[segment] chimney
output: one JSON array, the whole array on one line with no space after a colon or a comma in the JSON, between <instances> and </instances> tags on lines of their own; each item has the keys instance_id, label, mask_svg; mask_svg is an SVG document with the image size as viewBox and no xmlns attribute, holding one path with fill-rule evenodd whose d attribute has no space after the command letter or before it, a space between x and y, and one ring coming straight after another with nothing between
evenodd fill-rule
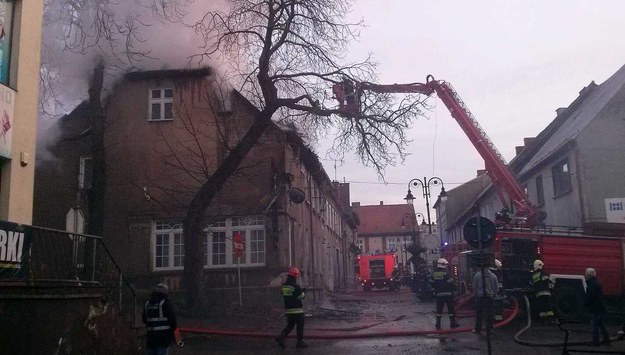
<instances>
[{"instance_id":1,"label":"chimney","mask_svg":"<svg viewBox=\"0 0 625 355\"><path fill-rule=\"evenodd\" d=\"M561 107L557 109L556 110L557 116L558 116L564 112L564 110L565 112L567 108L565 107Z\"/></svg>"},{"instance_id":2,"label":"chimney","mask_svg":"<svg viewBox=\"0 0 625 355\"><path fill-rule=\"evenodd\" d=\"M527 137L523 139L524 143L524 146L528 146L529 145L534 141L535 137Z\"/></svg>"},{"instance_id":3,"label":"chimney","mask_svg":"<svg viewBox=\"0 0 625 355\"><path fill-rule=\"evenodd\" d=\"M383 201L380 201L380 206L384 205Z\"/></svg>"},{"instance_id":4,"label":"chimney","mask_svg":"<svg viewBox=\"0 0 625 355\"><path fill-rule=\"evenodd\" d=\"M477 175L478 177L483 175L487 173L487 170L485 169L481 169L477 170Z\"/></svg>"},{"instance_id":5,"label":"chimney","mask_svg":"<svg viewBox=\"0 0 625 355\"><path fill-rule=\"evenodd\" d=\"M521 151L526 147L524 146L516 146L515 149L516 155L519 155Z\"/></svg>"},{"instance_id":6,"label":"chimney","mask_svg":"<svg viewBox=\"0 0 625 355\"><path fill-rule=\"evenodd\" d=\"M351 205L353 209L356 209L360 207L360 202L352 202L352 205Z\"/></svg>"}]
</instances>

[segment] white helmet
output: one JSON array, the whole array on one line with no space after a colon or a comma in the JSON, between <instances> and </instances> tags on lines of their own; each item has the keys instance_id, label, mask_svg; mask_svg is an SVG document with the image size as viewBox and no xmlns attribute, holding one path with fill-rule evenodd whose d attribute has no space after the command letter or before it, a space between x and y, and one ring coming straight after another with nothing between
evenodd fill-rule
<instances>
[{"instance_id":1,"label":"white helmet","mask_svg":"<svg viewBox=\"0 0 625 355\"><path fill-rule=\"evenodd\" d=\"M446 267L448 265L448 261L444 258L440 258L439 260L438 258L437 265L440 267Z\"/></svg>"},{"instance_id":2,"label":"white helmet","mask_svg":"<svg viewBox=\"0 0 625 355\"><path fill-rule=\"evenodd\" d=\"M500 260L496 259L494 261L495 266L497 269L501 269L502 268L502 264Z\"/></svg>"},{"instance_id":3,"label":"white helmet","mask_svg":"<svg viewBox=\"0 0 625 355\"><path fill-rule=\"evenodd\" d=\"M534 270L542 269L544 265L544 263L540 260L538 259L533 262L533 266Z\"/></svg>"}]
</instances>

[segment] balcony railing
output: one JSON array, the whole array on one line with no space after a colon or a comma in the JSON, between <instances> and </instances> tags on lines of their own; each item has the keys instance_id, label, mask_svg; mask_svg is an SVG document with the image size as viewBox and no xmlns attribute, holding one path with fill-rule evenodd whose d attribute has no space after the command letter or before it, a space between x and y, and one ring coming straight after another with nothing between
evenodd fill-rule
<instances>
[{"instance_id":1,"label":"balcony railing","mask_svg":"<svg viewBox=\"0 0 625 355\"><path fill-rule=\"evenodd\" d=\"M132 316L133 325L138 324L138 312L136 291L125 277L101 238L97 236L71 233L63 231L33 226L16 225L2 221L3 225L14 225L20 231L24 232L26 242L22 245L17 244L15 249L24 248L20 256L12 259L22 262L12 265L14 272L9 269L2 269L0 281L32 287L41 286L66 287L68 293L79 288L92 287L100 289L106 302L117 306L121 314ZM4 231L6 235L14 233ZM9 240L10 236L4 239Z\"/></svg>"}]
</instances>

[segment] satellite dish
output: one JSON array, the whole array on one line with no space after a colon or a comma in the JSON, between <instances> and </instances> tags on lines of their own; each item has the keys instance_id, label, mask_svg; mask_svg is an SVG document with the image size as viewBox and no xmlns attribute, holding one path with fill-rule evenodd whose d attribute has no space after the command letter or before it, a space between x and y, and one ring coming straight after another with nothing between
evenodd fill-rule
<instances>
[{"instance_id":1,"label":"satellite dish","mask_svg":"<svg viewBox=\"0 0 625 355\"><path fill-rule=\"evenodd\" d=\"M291 187L288 192L288 196L290 201L297 204L301 204L305 199L305 195L304 191L300 189L295 187Z\"/></svg>"}]
</instances>

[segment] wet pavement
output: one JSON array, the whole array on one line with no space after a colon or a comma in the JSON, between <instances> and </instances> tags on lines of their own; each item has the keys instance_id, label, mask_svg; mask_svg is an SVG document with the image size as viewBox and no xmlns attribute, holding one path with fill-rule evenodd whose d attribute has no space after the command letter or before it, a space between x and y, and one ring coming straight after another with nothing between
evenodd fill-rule
<instances>
[{"instance_id":1,"label":"wet pavement","mask_svg":"<svg viewBox=\"0 0 625 355\"><path fill-rule=\"evenodd\" d=\"M434 332L434 303L419 301L409 289L405 288L398 292L379 290L365 293L361 291L350 291L332 294L321 304L306 310L305 342L310 346L305 349L295 349L294 330L286 341L287 348L281 350L273 338L285 324L280 309L237 312L246 316L217 318L207 320L180 318L180 328L202 329L236 335L220 335L184 333L185 348L172 348L169 355L190 354L356 354L488 354L489 345L485 332L479 335L470 333L474 320L469 303L458 311L460 328L452 332L448 329L443 329L442 335ZM527 322L523 311L506 325L496 328L490 338L491 353L509 355L518 354L547 355L562 353L562 346L552 346L563 342L564 334L556 325L534 325L525 330ZM575 325L571 337L572 342L584 342L590 339L590 326L586 324ZM619 341L607 346L587 348L594 350L625 350L625 341ZM615 337L618 330L618 322L608 320L608 329ZM448 328L449 324L448 318L443 316L443 328Z\"/></svg>"}]
</instances>

